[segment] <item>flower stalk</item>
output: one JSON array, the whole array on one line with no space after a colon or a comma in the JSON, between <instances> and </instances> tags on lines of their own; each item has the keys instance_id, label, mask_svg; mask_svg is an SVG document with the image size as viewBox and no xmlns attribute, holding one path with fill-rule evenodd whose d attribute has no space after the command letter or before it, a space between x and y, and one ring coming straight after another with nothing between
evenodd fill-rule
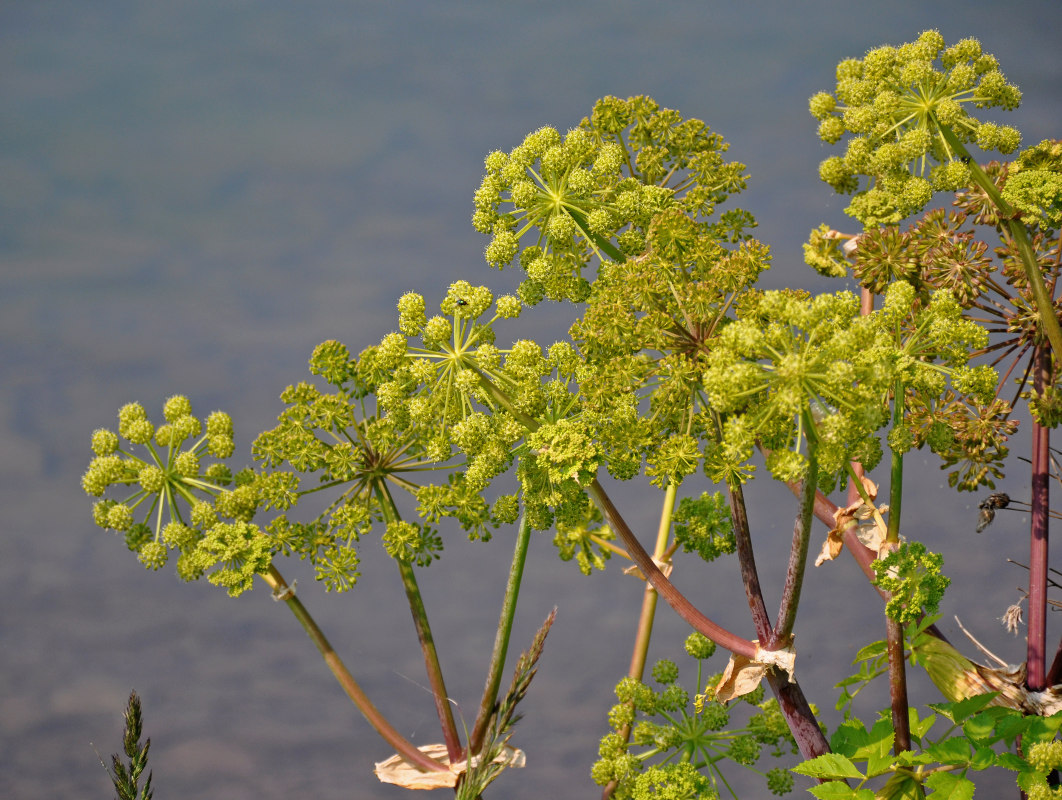
<instances>
[{"instance_id":1,"label":"flower stalk","mask_svg":"<svg viewBox=\"0 0 1062 800\"><path fill-rule=\"evenodd\" d=\"M425 771L446 771L446 766L426 756L396 730L386 718L373 704L349 671L313 618L278 570L271 565L268 571L261 576L273 591L274 597L283 600L319 651L328 667L345 692L373 728L409 763Z\"/></svg>"}]
</instances>

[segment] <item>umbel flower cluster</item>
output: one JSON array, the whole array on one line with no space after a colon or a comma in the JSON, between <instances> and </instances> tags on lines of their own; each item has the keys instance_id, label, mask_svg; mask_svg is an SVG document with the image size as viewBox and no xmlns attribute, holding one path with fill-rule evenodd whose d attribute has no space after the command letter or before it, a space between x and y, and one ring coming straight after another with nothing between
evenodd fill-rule
<instances>
[{"instance_id":1,"label":"umbel flower cluster","mask_svg":"<svg viewBox=\"0 0 1062 800\"><path fill-rule=\"evenodd\" d=\"M250 587L254 575L268 569L274 550L271 540L251 522L259 501L248 472L234 476L223 461L234 453L231 419L225 412L213 412L203 423L193 415L189 399L180 395L169 398L163 406L164 423L155 428L142 405L130 402L119 411L118 431L99 429L92 435L93 458L81 482L87 494L100 498L111 487L123 493L122 499L100 499L92 508L97 526L124 534L126 544L148 569L160 569L175 552L179 577L192 581L209 572L209 580L236 595ZM201 459L212 456L220 460L204 466Z\"/></svg>"},{"instance_id":2,"label":"umbel flower cluster","mask_svg":"<svg viewBox=\"0 0 1062 800\"><path fill-rule=\"evenodd\" d=\"M792 679L792 636L812 521L827 494L890 458L891 503L875 508L870 477L851 481L864 501L837 511L831 536L842 537L864 507L875 520L852 530L874 537L876 584L892 594L884 612L898 623L916 623L937 606L947 584L940 557L919 543L899 544L899 504L904 454L924 446L941 458L953 486L972 491L1000 477L1013 424L991 353L1003 347L1020 358L1041 347L1051 304L1035 280L1058 278L1062 195L1062 146L1046 141L1005 165L977 166L965 145L1011 154L1020 145L1017 130L972 117L973 108L1015 108L1021 96L973 39L948 47L932 30L906 46L880 48L839 65L836 91L811 98L821 137L832 145L848 137L845 154L825 160L819 174L838 191L854 195L848 210L867 230L853 237L820 227L805 247L806 260L824 274L857 278L865 294L759 290L755 283L773 261L748 212L726 205L746 184L745 165L724 160L728 144L704 124L642 97L604 97L572 131L542 127L509 152L490 152L471 216L491 267L519 266L525 276L513 295L457 279L440 299L409 290L398 299L396 328L359 353L332 339L317 346L309 361L310 378L285 388L277 424L252 442L254 468L232 473L232 421L219 411L200 422L183 396L169 398L157 429L138 403L121 408L117 430L92 434L93 460L83 479L98 526L121 533L144 566L157 570L173 557L181 579L207 578L236 596L259 575L286 601L334 668L333 653L272 562L284 555L308 561L326 591L347 591L360 578L361 547L374 530L400 571L440 714L450 763L507 746L508 728L484 749L484 725L496 703L489 691L467 745L460 744L414 571L440 559L447 526L483 543L518 522L517 554L534 531L551 531L559 556L588 574L614 555L632 559L649 583L630 676L622 681L592 777L619 798L714 795L723 758L753 768L765 747L779 757L829 747L800 688ZM800 494L783 600L773 627L763 606L742 487L761 469ZM758 640L745 639L709 620L667 577L680 550L707 562L737 551ZM697 628L685 647L698 664L694 702L679 684L676 664L665 660L643 681L656 592ZM641 477L664 496L655 552L650 556L603 486ZM573 303L574 324L541 340L506 338L505 326L545 300ZM351 676L335 673L375 727L417 768L440 767L383 723L354 690ZM1028 398L1038 421L1062 420L1062 392L1040 385ZM514 560L495 648L506 648L524 556ZM897 224L925 207L936 190L956 192L956 211L930 211L906 231ZM739 683L750 706L742 726L712 687ZM723 677L700 674L714 639L733 653ZM792 789L791 773L776 767L764 776L774 794ZM999 232L1002 246L992 253L973 231L982 226ZM766 673L782 703L753 688Z\"/></svg>"},{"instance_id":3,"label":"umbel flower cluster","mask_svg":"<svg viewBox=\"0 0 1062 800\"><path fill-rule=\"evenodd\" d=\"M979 120L970 114L969 107L1013 109L1018 106L1022 93L1005 79L994 56L984 53L977 39L965 39L948 48L938 31L926 31L915 42L896 47L880 47L869 51L863 59L847 59L838 64L836 91L818 93L809 101L812 114L820 120L819 137L832 145L850 134L845 154L824 160L819 176L841 194L856 193L846 212L868 227L898 222L928 205L934 191L953 191L970 185L970 163L963 144L974 143L984 151L1015 152L1021 141L1017 129ZM861 175L870 180L863 186Z\"/></svg>"}]
</instances>

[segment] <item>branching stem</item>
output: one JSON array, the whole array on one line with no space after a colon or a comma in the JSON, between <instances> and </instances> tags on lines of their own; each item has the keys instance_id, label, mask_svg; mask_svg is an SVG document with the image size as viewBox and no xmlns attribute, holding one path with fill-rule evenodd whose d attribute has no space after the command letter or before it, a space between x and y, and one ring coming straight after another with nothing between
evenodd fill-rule
<instances>
[{"instance_id":1,"label":"branching stem","mask_svg":"<svg viewBox=\"0 0 1062 800\"><path fill-rule=\"evenodd\" d=\"M348 696L355 704L369 723L396 751L406 762L426 771L446 771L446 766L427 757L397 731L372 703L346 667L312 617L276 568L270 565L269 572L261 576L274 592L274 596L282 598L320 652L326 664Z\"/></svg>"}]
</instances>

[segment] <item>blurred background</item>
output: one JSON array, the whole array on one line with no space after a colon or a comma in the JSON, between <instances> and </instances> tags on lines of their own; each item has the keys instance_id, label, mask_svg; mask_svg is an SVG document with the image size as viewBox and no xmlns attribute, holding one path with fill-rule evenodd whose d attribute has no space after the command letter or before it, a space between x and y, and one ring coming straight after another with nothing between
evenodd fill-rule
<instances>
[{"instance_id":1,"label":"blurred background","mask_svg":"<svg viewBox=\"0 0 1062 800\"><path fill-rule=\"evenodd\" d=\"M752 176L738 203L754 213L776 260L763 285L835 290L802 264L801 243L819 222L850 228L844 205L817 178L817 164L833 151L818 142L806 99L832 84L836 62L936 27L949 42L975 35L1025 93L1021 109L1006 116L1030 144L1060 134L1062 59L1055 34L1056 2L957 0L888 3L575 0L551 2L359 2L207 0L63 2L0 3L0 632L0 770L8 797L106 797L113 791L98 760L121 748L121 713L131 687L142 695L157 797L396 798L405 791L376 783L371 766L391 753L342 694L297 623L262 587L234 601L209 584L179 584L170 568L148 574L117 538L94 527L80 482L93 428L114 425L120 405L139 400L156 419L167 396L186 393L200 416L218 408L234 414L238 456L248 459L251 440L275 421L283 387L307 377L305 362L316 343L334 337L357 351L396 327L395 299L412 289L436 303L454 279L511 290L518 275L490 270L469 220L486 153L514 147L532 128L576 126L599 96L647 94L720 132ZM501 777L493 797L597 796L589 776L616 682L626 671L642 586L616 563L589 578L557 559L547 533L534 539L513 641L518 653L554 604L560 609L513 743L527 751L527 768ZM347 596L324 595L302 564L280 565L372 698L417 745L440 740L413 630L395 572L375 538L363 546L363 579ZM1004 558L1025 559L1027 525L1020 513L1003 513L985 535L973 534L979 497L953 495L932 458L911 471L904 529L946 555L945 632L959 638L952 614L1012 663L1024 660L1023 649L997 622L1026 576ZM511 531L478 545L446 529L447 553L420 575L451 692L470 726L486 668L512 543ZM811 572L798 626L798 677L832 726L836 684L858 647L884 635L879 603L850 558ZM756 485L748 495L768 609L776 608L795 507L784 491ZM711 616L748 632L747 609L731 562L703 568L686 559L675 579ZM512 326L512 337L561 338L572 318L571 306L542 306ZM656 491L621 484L614 497L647 542L655 529ZM681 646L687 628L662 604L652 657L672 656L692 681ZM1026 466L1016 462L1003 489L1027 498ZM763 783L737 777L746 797L765 796ZM864 711L885 705L884 685L869 691Z\"/></svg>"}]
</instances>

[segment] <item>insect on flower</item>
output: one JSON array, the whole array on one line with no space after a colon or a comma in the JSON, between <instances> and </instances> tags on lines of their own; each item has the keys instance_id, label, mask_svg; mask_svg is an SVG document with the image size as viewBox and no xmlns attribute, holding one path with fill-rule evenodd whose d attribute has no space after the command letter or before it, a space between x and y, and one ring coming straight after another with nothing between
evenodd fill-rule
<instances>
[{"instance_id":1,"label":"insect on flower","mask_svg":"<svg viewBox=\"0 0 1062 800\"><path fill-rule=\"evenodd\" d=\"M1009 505L1010 501L1009 495L1005 493L993 493L983 500L979 505L980 510L976 532L979 533L983 532L994 519L996 510L1005 508Z\"/></svg>"}]
</instances>

